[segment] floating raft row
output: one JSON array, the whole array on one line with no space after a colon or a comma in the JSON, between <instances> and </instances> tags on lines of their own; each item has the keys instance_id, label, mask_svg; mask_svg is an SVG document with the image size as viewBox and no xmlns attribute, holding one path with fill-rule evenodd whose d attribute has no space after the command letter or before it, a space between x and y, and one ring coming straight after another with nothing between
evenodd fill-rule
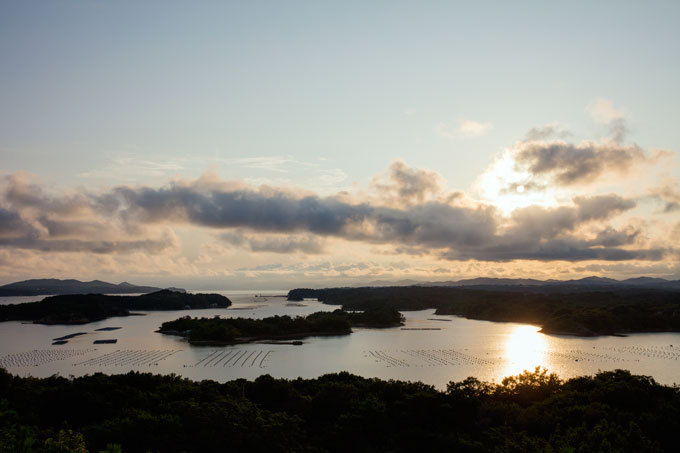
<instances>
[{"instance_id":1,"label":"floating raft row","mask_svg":"<svg viewBox=\"0 0 680 453\"><path fill-rule=\"evenodd\" d=\"M496 361L481 358L452 349L418 349L416 350L402 350L396 351L374 350L364 351L364 357L387 366L388 367L401 367L444 366L467 365L494 365Z\"/></svg>"},{"instance_id":2,"label":"floating raft row","mask_svg":"<svg viewBox=\"0 0 680 453\"><path fill-rule=\"evenodd\" d=\"M102 327L104 328L95 329L95 331L111 331L115 330L122 329L122 327Z\"/></svg>"},{"instance_id":3,"label":"floating raft row","mask_svg":"<svg viewBox=\"0 0 680 453\"><path fill-rule=\"evenodd\" d=\"M598 349L620 353L629 356L649 358L665 360L672 360L677 361L680 357L680 348L672 345L666 346L646 346L648 347L632 346L604 347L599 347Z\"/></svg>"},{"instance_id":4,"label":"floating raft row","mask_svg":"<svg viewBox=\"0 0 680 453\"><path fill-rule=\"evenodd\" d=\"M112 352L100 355L89 359L82 362L76 363L72 366L140 366L144 365L151 366L158 366L158 362L164 360L180 350L117 350Z\"/></svg>"},{"instance_id":5,"label":"floating raft row","mask_svg":"<svg viewBox=\"0 0 680 453\"><path fill-rule=\"evenodd\" d=\"M409 330L413 331L422 330L428 331L426 330L441 330L441 328L428 327L416 328L411 328L403 327L399 329L402 330Z\"/></svg>"},{"instance_id":6,"label":"floating raft row","mask_svg":"<svg viewBox=\"0 0 680 453\"><path fill-rule=\"evenodd\" d=\"M93 344L115 344L117 343L117 339L100 339L94 341Z\"/></svg>"},{"instance_id":7,"label":"floating raft row","mask_svg":"<svg viewBox=\"0 0 680 453\"><path fill-rule=\"evenodd\" d=\"M54 338L53 341L61 341L70 339L78 336L85 335L88 333L86 332L77 332L79 333L74 333L70 334L60 337Z\"/></svg>"},{"instance_id":8,"label":"floating raft row","mask_svg":"<svg viewBox=\"0 0 680 453\"><path fill-rule=\"evenodd\" d=\"M23 367L29 367L40 366L52 362L70 359L74 357L78 357L97 350L95 349L49 349L47 350L36 350L6 355L0 359L0 367L4 368Z\"/></svg>"},{"instance_id":9,"label":"floating raft row","mask_svg":"<svg viewBox=\"0 0 680 453\"><path fill-rule=\"evenodd\" d=\"M265 368L268 359L274 351L270 350L248 350L235 349L231 350L216 350L207 355L189 367L229 367L233 368L237 367L246 368L250 368L256 366L260 368Z\"/></svg>"},{"instance_id":10,"label":"floating raft row","mask_svg":"<svg viewBox=\"0 0 680 453\"><path fill-rule=\"evenodd\" d=\"M570 362L594 362L598 363L611 362L628 362L632 360L621 357L614 356L609 354L594 353L594 352L578 350L568 350L566 351L549 351L543 352L547 357L556 362L561 362L565 361Z\"/></svg>"}]
</instances>

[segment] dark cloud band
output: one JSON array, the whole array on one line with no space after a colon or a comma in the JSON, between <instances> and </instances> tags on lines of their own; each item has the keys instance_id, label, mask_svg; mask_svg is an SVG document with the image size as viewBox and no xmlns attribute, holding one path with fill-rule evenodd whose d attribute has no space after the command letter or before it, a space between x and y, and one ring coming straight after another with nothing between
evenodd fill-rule
<instances>
[{"instance_id":1,"label":"dark cloud band","mask_svg":"<svg viewBox=\"0 0 680 453\"><path fill-rule=\"evenodd\" d=\"M97 253L128 252L138 250L153 252L173 246L171 238L153 239L144 234L147 228L181 223L221 230L221 239L231 244L246 247L251 251L322 253L319 238L328 237L360 242L391 245L397 249L429 254L448 259L464 260L505 261L522 259L543 261L560 260L574 261L587 260L661 260L668 251L663 249L633 249L636 234L616 232L607 226L596 239L578 238L580 226L590 222L606 224L609 219L635 207L635 202L613 194L590 197L576 197L571 206L545 208L536 206L515 210L510 218L505 218L493 207L482 204L475 207L456 206L440 201L415 203L411 192L407 193L409 202L400 208L368 203L351 204L336 197L301 196L272 189L250 190L205 189L195 185L172 185L157 189L146 187L120 187L96 196L83 193L62 199L45 195L39 186L30 194L30 185L22 185L23 197L8 196L12 189L11 183L3 202L8 207L0 210L0 247L31 248L46 251L87 251ZM103 240L96 236L96 229L108 223L119 225L119 239ZM65 212L81 212L80 220L65 220ZM37 208L41 211L39 216L26 217Z\"/></svg>"}]
</instances>

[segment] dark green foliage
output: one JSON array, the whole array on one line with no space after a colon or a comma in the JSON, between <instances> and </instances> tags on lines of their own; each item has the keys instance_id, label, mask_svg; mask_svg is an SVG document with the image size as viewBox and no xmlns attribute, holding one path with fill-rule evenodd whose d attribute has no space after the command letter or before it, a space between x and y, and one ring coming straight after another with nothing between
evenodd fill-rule
<instances>
[{"instance_id":1,"label":"dark green foliage","mask_svg":"<svg viewBox=\"0 0 680 453\"><path fill-rule=\"evenodd\" d=\"M541 325L544 333L566 333L586 336L617 333L665 331L680 331L680 292L629 289L618 291L600 291L565 293L550 293L511 291L497 291L449 287L401 287L333 288L316 290L310 289L298 289L290 291L288 297L293 300L305 298L316 298L327 304L340 305L347 310L364 310L379 307L385 307L400 310L419 310L433 307L437 314L448 314L483 320L523 322Z\"/></svg>"},{"instance_id":2,"label":"dark green foliage","mask_svg":"<svg viewBox=\"0 0 680 453\"><path fill-rule=\"evenodd\" d=\"M48 297L38 302L6 305L0 306L0 321L19 320L30 320L37 323L52 324L81 324L100 320L115 316L126 316L130 314L130 310L177 310L186 309L225 308L231 305L231 300L219 294L191 294L162 290L157 292L135 296L110 296L99 294L60 295Z\"/></svg>"},{"instance_id":3,"label":"dark green foliage","mask_svg":"<svg viewBox=\"0 0 680 453\"><path fill-rule=\"evenodd\" d=\"M238 318L196 318L184 317L176 320L163 323L159 331L165 333L185 335L193 342L199 342L228 343L240 341L251 341L255 339L301 338L306 336L321 335L339 335L351 333L351 326L388 327L398 325L403 321L403 316L395 310L381 308L368 310L364 312L350 313L340 310L336 310L332 312L317 312L304 317L276 316L260 319Z\"/></svg>"},{"instance_id":4,"label":"dark green foliage","mask_svg":"<svg viewBox=\"0 0 680 453\"><path fill-rule=\"evenodd\" d=\"M388 307L370 307L360 312L354 312L348 313L348 319L353 326L380 327L391 327L403 324L405 320L404 316L395 309Z\"/></svg>"},{"instance_id":5,"label":"dark green foliage","mask_svg":"<svg viewBox=\"0 0 680 453\"><path fill-rule=\"evenodd\" d=\"M680 388L658 385L653 379L620 370L564 381L538 368L495 384L471 379L449 384L445 393L425 384L364 378L345 373L331 374L315 379L281 380L265 375L253 381L238 380L221 384L211 381L196 382L177 377L135 373L110 376L99 374L73 379L55 377L43 379L13 377L0 369L0 452L72 451L55 449L65 446L76 451L85 444L89 451L161 452L274 451L583 451L677 451L677 434L680 430Z\"/></svg>"}]
</instances>

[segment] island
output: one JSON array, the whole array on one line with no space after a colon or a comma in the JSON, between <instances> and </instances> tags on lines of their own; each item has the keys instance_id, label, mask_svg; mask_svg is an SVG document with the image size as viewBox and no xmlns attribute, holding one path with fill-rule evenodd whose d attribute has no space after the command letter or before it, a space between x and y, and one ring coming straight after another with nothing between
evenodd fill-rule
<instances>
[{"instance_id":1,"label":"island","mask_svg":"<svg viewBox=\"0 0 680 453\"><path fill-rule=\"evenodd\" d=\"M115 284L97 280L85 282L73 279L29 279L0 286L0 297L25 296L50 295L91 294L138 294L155 292L161 290L161 288L150 286L140 286L125 282L119 284ZM177 292L187 292L184 289L172 287L167 289Z\"/></svg>"},{"instance_id":2,"label":"island","mask_svg":"<svg viewBox=\"0 0 680 453\"><path fill-rule=\"evenodd\" d=\"M231 305L231 301L226 297L218 294L192 294L167 290L161 290L152 293L135 296L115 296L98 294L74 295L61 295L48 297L38 302L4 305L0 305L0 322L13 320L28 321L39 324L84 324L117 316L130 316L133 310L149 311L194 309L225 308Z\"/></svg>"},{"instance_id":3,"label":"island","mask_svg":"<svg viewBox=\"0 0 680 453\"><path fill-rule=\"evenodd\" d=\"M363 310L380 307L402 310L434 309L437 315L455 315L471 319L526 323L541 326L542 333L584 336L613 335L648 332L680 332L680 292L674 291L630 288L602 291L542 292L536 289L523 291L489 290L472 289L460 287L411 287L369 287L355 288L297 289L289 291L288 298L291 302L313 297L326 304L341 305L344 310Z\"/></svg>"},{"instance_id":4,"label":"island","mask_svg":"<svg viewBox=\"0 0 680 453\"><path fill-rule=\"evenodd\" d=\"M352 327L372 327L383 328L403 325L404 317L397 310L379 307L360 312L349 312L338 309L331 312L317 312L304 317L276 316L260 319L240 318L198 318L184 317L163 323L158 331L160 333L187 337L190 343L197 345L220 345L244 343L255 341L297 339L314 336L346 335L352 333Z\"/></svg>"}]
</instances>

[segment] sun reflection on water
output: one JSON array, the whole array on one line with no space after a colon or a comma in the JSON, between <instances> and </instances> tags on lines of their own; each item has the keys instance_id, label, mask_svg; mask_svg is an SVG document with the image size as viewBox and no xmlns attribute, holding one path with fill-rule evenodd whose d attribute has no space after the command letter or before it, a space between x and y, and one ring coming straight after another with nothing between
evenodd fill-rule
<instances>
[{"instance_id":1,"label":"sun reflection on water","mask_svg":"<svg viewBox=\"0 0 680 453\"><path fill-rule=\"evenodd\" d=\"M524 370L533 370L537 366L545 366L547 345L543 334L539 333L540 327L528 325L516 326L513 331L509 334L505 343L504 355L505 365L499 378L500 379L507 376L520 374Z\"/></svg>"}]
</instances>

